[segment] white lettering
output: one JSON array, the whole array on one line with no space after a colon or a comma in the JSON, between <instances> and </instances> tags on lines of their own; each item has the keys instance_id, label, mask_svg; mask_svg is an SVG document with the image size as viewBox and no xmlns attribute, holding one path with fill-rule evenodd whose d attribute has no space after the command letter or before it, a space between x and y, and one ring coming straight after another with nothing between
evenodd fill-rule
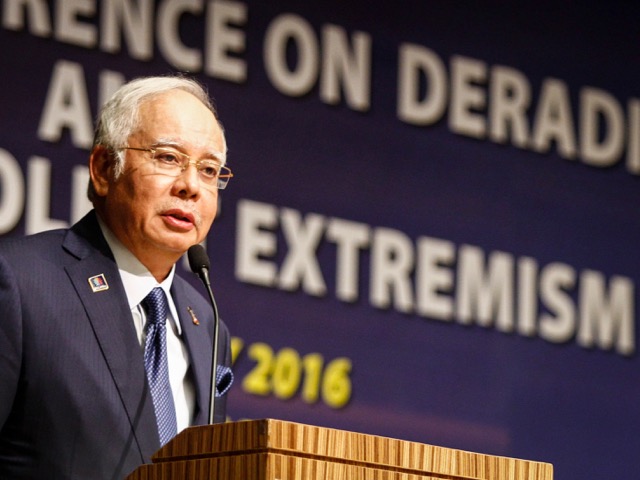
<instances>
[{"instance_id":1,"label":"white lettering","mask_svg":"<svg viewBox=\"0 0 640 480\"><path fill-rule=\"evenodd\" d=\"M505 252L491 252L488 261L488 272L485 273L485 263L484 254L480 248L468 245L460 246L457 273L458 279L456 297L456 318L459 323L470 324L474 319L479 326L490 327L495 319L497 329L504 332L511 332L514 328L513 307L514 303L513 280L513 257Z\"/></svg>"},{"instance_id":2,"label":"white lettering","mask_svg":"<svg viewBox=\"0 0 640 480\"><path fill-rule=\"evenodd\" d=\"M11 231L18 224L24 208L25 198L25 183L23 175L19 165L15 158L6 150L0 148L0 234L4 234Z\"/></svg>"},{"instance_id":3,"label":"white lettering","mask_svg":"<svg viewBox=\"0 0 640 480\"><path fill-rule=\"evenodd\" d=\"M577 154L576 142L567 86L559 80L547 79L543 84L541 96L535 116L532 148L541 153L547 153L553 140L557 142L560 155L567 159L574 159Z\"/></svg>"},{"instance_id":4,"label":"white lettering","mask_svg":"<svg viewBox=\"0 0 640 480\"><path fill-rule=\"evenodd\" d=\"M277 239L272 230L278 226L277 208L271 205L247 200L240 200L237 207L237 239L235 275L240 281L265 286L275 285L276 273L276 265L266 259L275 255L277 250Z\"/></svg>"},{"instance_id":5,"label":"white lettering","mask_svg":"<svg viewBox=\"0 0 640 480\"><path fill-rule=\"evenodd\" d=\"M629 101L628 107L629 125L627 130L628 144L626 165L629 172L636 175L640 174L640 100L634 98Z\"/></svg>"},{"instance_id":6,"label":"white lettering","mask_svg":"<svg viewBox=\"0 0 640 480\"><path fill-rule=\"evenodd\" d=\"M143 60L150 60L153 56L153 12L154 2L150 0L138 0L134 1L120 0L105 0L101 2L102 7L101 14L101 33L100 46L105 52L116 53L121 50L121 39L123 35L127 42L129 55L134 59ZM159 42L162 46L163 37L162 32L169 36L170 32L163 32L160 28ZM173 2L164 2L160 7L161 12L165 5Z\"/></svg>"},{"instance_id":7,"label":"white lettering","mask_svg":"<svg viewBox=\"0 0 640 480\"><path fill-rule=\"evenodd\" d=\"M93 17L96 12L96 7L95 0L68 0L64 1L57 1L55 13L56 17L55 24L55 38L59 41L86 48L92 48L96 46L98 33L95 25L79 21L78 17Z\"/></svg>"},{"instance_id":8,"label":"white lettering","mask_svg":"<svg viewBox=\"0 0 640 480\"><path fill-rule=\"evenodd\" d=\"M336 256L336 295L338 299L347 302L354 302L358 299L359 293L358 277L359 271L359 250L369 247L370 237L370 228L365 224L333 218L329 221L327 229L326 236L328 241L335 242L337 247Z\"/></svg>"},{"instance_id":9,"label":"white lettering","mask_svg":"<svg viewBox=\"0 0 640 480\"><path fill-rule=\"evenodd\" d=\"M321 296L325 295L327 290L316 256L316 251L324 233L325 221L323 216L315 214L308 214L303 222L300 215L296 210L284 208L281 211L281 219L282 229L288 248L287 254L281 266L278 285L285 290L293 291L302 284L304 291L310 295Z\"/></svg>"},{"instance_id":10,"label":"white lettering","mask_svg":"<svg viewBox=\"0 0 640 480\"><path fill-rule=\"evenodd\" d=\"M44 0L3 0L3 6L2 23L3 27L10 30L19 31L25 28L25 18L28 14L29 19L28 24L30 34L40 37L49 37L52 31L48 3Z\"/></svg>"},{"instance_id":11,"label":"white lettering","mask_svg":"<svg viewBox=\"0 0 640 480\"><path fill-rule=\"evenodd\" d=\"M216 78L220 78L239 83L246 81L247 77L247 66L245 60L230 55L244 53L246 46L245 33L240 29L231 26L244 26L247 21L247 6L241 2L223 1L212 1L209 6L206 36L206 42L207 48L205 69L206 73Z\"/></svg>"},{"instance_id":12,"label":"white lettering","mask_svg":"<svg viewBox=\"0 0 640 480\"><path fill-rule=\"evenodd\" d=\"M397 114L400 120L410 124L419 125L431 125L442 117L446 108L447 96L447 78L446 69L442 61L435 52L424 47L410 44L402 44L399 53L398 98ZM420 81L423 77L426 81L425 95L421 96Z\"/></svg>"},{"instance_id":13,"label":"white lettering","mask_svg":"<svg viewBox=\"0 0 640 480\"><path fill-rule=\"evenodd\" d=\"M187 71L199 71L202 67L202 54L200 50L188 47L183 44L180 38L179 31L179 23L182 15L186 12L196 15L202 13L202 0L179 0L177 1L166 1L161 4L158 14L158 48L162 52L164 57L176 68Z\"/></svg>"},{"instance_id":14,"label":"white lettering","mask_svg":"<svg viewBox=\"0 0 640 480\"><path fill-rule=\"evenodd\" d=\"M379 308L388 308L392 303L392 297L395 309L401 312L411 312L414 304L410 277L413 269L414 255L412 243L406 235L399 231L386 228L375 228L374 237L371 255L371 283L370 300L372 305Z\"/></svg>"},{"instance_id":15,"label":"white lettering","mask_svg":"<svg viewBox=\"0 0 640 480\"><path fill-rule=\"evenodd\" d=\"M562 343L571 339L576 329L576 321L575 306L566 290L575 288L575 272L571 267L558 263L554 263L543 267L540 277L540 297L543 303L550 311L541 315L539 322L539 333L542 338L555 343Z\"/></svg>"},{"instance_id":16,"label":"white lettering","mask_svg":"<svg viewBox=\"0 0 640 480\"><path fill-rule=\"evenodd\" d=\"M29 159L28 168L27 209L25 219L25 233L27 235L47 230L67 227L68 223L64 221L50 218L50 203L51 195L50 191L51 183L51 162L47 159L42 157L34 156Z\"/></svg>"},{"instance_id":17,"label":"white lettering","mask_svg":"<svg viewBox=\"0 0 640 480\"><path fill-rule=\"evenodd\" d=\"M634 289L631 279L617 276L611 278L608 299L605 289L605 278L601 273L587 270L581 274L581 288L578 302L580 314L580 327L578 331L577 343L586 348L590 348L597 344L600 349L609 350L615 347L620 354L627 355L633 354L635 350L635 334L633 301Z\"/></svg>"},{"instance_id":18,"label":"white lettering","mask_svg":"<svg viewBox=\"0 0 640 480\"><path fill-rule=\"evenodd\" d=\"M584 348L615 349L621 356L635 353L634 286L630 278L612 276L607 292L604 274L586 269L579 277L571 266L557 262L540 267L535 259L499 251L486 252L478 246L463 245L458 248L450 241L424 236L419 237L415 245L407 235L395 229L380 227L374 228L361 223L310 213L303 215L296 210L242 199L238 204L236 275L239 280L268 287L291 291L299 289L312 296L323 296L328 292L319 261L335 250L336 284L335 295L340 301L353 302L359 297L361 274L369 275L369 302L372 307L419 315L430 319L484 327L528 337L538 336L551 343L563 343L575 338L577 344ZM370 258L368 268L359 264L362 252ZM323 242L333 242L337 249L326 249ZM285 241L278 246L280 236Z\"/></svg>"},{"instance_id":19,"label":"white lettering","mask_svg":"<svg viewBox=\"0 0 640 480\"><path fill-rule=\"evenodd\" d=\"M528 257L523 257L518 260L518 290L517 315L518 319L517 330L520 335L532 337L536 332L536 322L538 314L537 280L538 270L538 265L535 259Z\"/></svg>"},{"instance_id":20,"label":"white lettering","mask_svg":"<svg viewBox=\"0 0 640 480\"><path fill-rule=\"evenodd\" d=\"M449 119L449 126L453 132L476 138L484 138L486 134L486 122L484 117L481 113L486 109L486 94L485 89L477 85L486 83L486 64L478 60L458 56L454 56L451 63L452 77L450 114Z\"/></svg>"},{"instance_id":21,"label":"white lettering","mask_svg":"<svg viewBox=\"0 0 640 480\"><path fill-rule=\"evenodd\" d=\"M292 14L282 14L272 21L267 30L264 45L264 58L266 71L271 82L281 93L294 97L301 96L309 92L314 86L318 76L319 64L319 49L313 29L302 17ZM295 67L291 69L287 62L287 48L289 44L295 48L297 54Z\"/></svg>"},{"instance_id":22,"label":"white lettering","mask_svg":"<svg viewBox=\"0 0 640 480\"><path fill-rule=\"evenodd\" d=\"M59 141L65 128L69 128L74 146L81 148L90 148L93 138L93 126L82 66L76 63L60 60L55 65L38 131L39 138L46 141L53 142Z\"/></svg>"},{"instance_id":23,"label":"white lettering","mask_svg":"<svg viewBox=\"0 0 640 480\"><path fill-rule=\"evenodd\" d=\"M600 167L605 167L613 165L620 159L624 146L624 114L621 107L613 96L602 90L591 88L584 88L581 93L580 124L580 152L582 160L588 164ZM603 120L605 129L601 129L599 119Z\"/></svg>"},{"instance_id":24,"label":"white lettering","mask_svg":"<svg viewBox=\"0 0 640 480\"><path fill-rule=\"evenodd\" d=\"M338 104L340 100L340 86L344 89L346 103L355 110L362 111L368 110L370 106L371 60L371 37L363 32L356 32L353 36L353 52L349 48L346 33L342 28L332 25L328 25L323 28L323 54L322 73L320 81L320 96L323 101L329 104Z\"/></svg>"},{"instance_id":25,"label":"white lettering","mask_svg":"<svg viewBox=\"0 0 640 480\"><path fill-rule=\"evenodd\" d=\"M445 321L450 321L453 316L453 303L450 297L453 291L454 281L452 266L455 260L455 245L451 242L429 237L421 237L418 241L418 259L416 269L416 279L417 313L423 316Z\"/></svg>"},{"instance_id":26,"label":"white lettering","mask_svg":"<svg viewBox=\"0 0 640 480\"><path fill-rule=\"evenodd\" d=\"M529 126L526 114L531 102L531 93L529 84L526 78L521 72L508 67L496 66L491 71L489 114L489 123L490 127L489 136L496 143L506 143L510 137L513 145L524 149L528 146L529 132Z\"/></svg>"}]
</instances>

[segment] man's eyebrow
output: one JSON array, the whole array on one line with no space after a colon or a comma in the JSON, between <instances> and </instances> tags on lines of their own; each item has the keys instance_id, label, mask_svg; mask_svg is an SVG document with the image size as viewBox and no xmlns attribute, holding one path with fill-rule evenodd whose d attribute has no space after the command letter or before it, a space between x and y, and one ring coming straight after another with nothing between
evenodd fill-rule
<instances>
[{"instance_id":1,"label":"man's eyebrow","mask_svg":"<svg viewBox=\"0 0 640 480\"><path fill-rule=\"evenodd\" d=\"M184 149L183 145L180 141L168 138L157 138L152 144L152 146L157 147L172 147L178 149Z\"/></svg>"},{"instance_id":2,"label":"man's eyebrow","mask_svg":"<svg viewBox=\"0 0 640 480\"><path fill-rule=\"evenodd\" d=\"M223 165L226 161L226 156L223 152L213 151L212 151L207 154L208 158L209 157L223 163Z\"/></svg>"},{"instance_id":3,"label":"man's eyebrow","mask_svg":"<svg viewBox=\"0 0 640 480\"><path fill-rule=\"evenodd\" d=\"M186 154L184 145L180 142L172 139L163 139L161 138L152 143L151 146L152 148L161 147L169 147L174 148ZM203 156L209 158L214 159L224 164L226 161L226 153L214 150L206 152Z\"/></svg>"},{"instance_id":4,"label":"man's eyebrow","mask_svg":"<svg viewBox=\"0 0 640 480\"><path fill-rule=\"evenodd\" d=\"M169 147L174 148L178 150L183 150L182 144L179 142L171 140L165 139L158 139L150 144L150 147L154 148L159 147Z\"/></svg>"}]
</instances>

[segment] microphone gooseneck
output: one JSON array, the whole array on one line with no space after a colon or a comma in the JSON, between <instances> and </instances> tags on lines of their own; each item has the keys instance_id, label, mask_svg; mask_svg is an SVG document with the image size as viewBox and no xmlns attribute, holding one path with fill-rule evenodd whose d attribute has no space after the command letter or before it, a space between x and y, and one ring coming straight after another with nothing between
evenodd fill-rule
<instances>
[{"instance_id":1,"label":"microphone gooseneck","mask_svg":"<svg viewBox=\"0 0 640 480\"><path fill-rule=\"evenodd\" d=\"M203 246L197 243L189 248L187 254L190 267L192 271L199 276L206 289L212 306L214 323L213 326L213 344L210 391L209 418L209 424L213 424L215 416L215 409L216 377L217 369L219 317L216 302L211 288L209 276L210 264L209 258Z\"/></svg>"}]
</instances>

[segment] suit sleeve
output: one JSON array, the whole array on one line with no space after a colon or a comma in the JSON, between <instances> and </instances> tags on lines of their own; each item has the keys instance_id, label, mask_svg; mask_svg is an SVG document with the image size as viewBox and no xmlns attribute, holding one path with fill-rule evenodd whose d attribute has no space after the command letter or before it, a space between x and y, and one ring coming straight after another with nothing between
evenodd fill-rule
<instances>
[{"instance_id":1,"label":"suit sleeve","mask_svg":"<svg viewBox=\"0 0 640 480\"><path fill-rule=\"evenodd\" d=\"M21 366L22 344L22 310L19 290L14 273L4 258L0 255L0 429L1 431L12 409L17 389Z\"/></svg>"}]
</instances>

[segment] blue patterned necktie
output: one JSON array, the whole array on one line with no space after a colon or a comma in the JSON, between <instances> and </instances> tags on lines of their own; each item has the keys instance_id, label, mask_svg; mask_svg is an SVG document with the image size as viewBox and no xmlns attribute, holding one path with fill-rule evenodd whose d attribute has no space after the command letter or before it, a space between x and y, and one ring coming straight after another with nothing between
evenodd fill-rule
<instances>
[{"instance_id":1,"label":"blue patterned necktie","mask_svg":"<svg viewBox=\"0 0 640 480\"><path fill-rule=\"evenodd\" d=\"M164 291L159 287L155 287L141 303L147 314L147 320L145 328L146 334L144 357L145 368L153 402L161 446L165 444L177 434L177 428L175 407L169 379L166 338L166 322L168 314L168 305Z\"/></svg>"}]
</instances>

